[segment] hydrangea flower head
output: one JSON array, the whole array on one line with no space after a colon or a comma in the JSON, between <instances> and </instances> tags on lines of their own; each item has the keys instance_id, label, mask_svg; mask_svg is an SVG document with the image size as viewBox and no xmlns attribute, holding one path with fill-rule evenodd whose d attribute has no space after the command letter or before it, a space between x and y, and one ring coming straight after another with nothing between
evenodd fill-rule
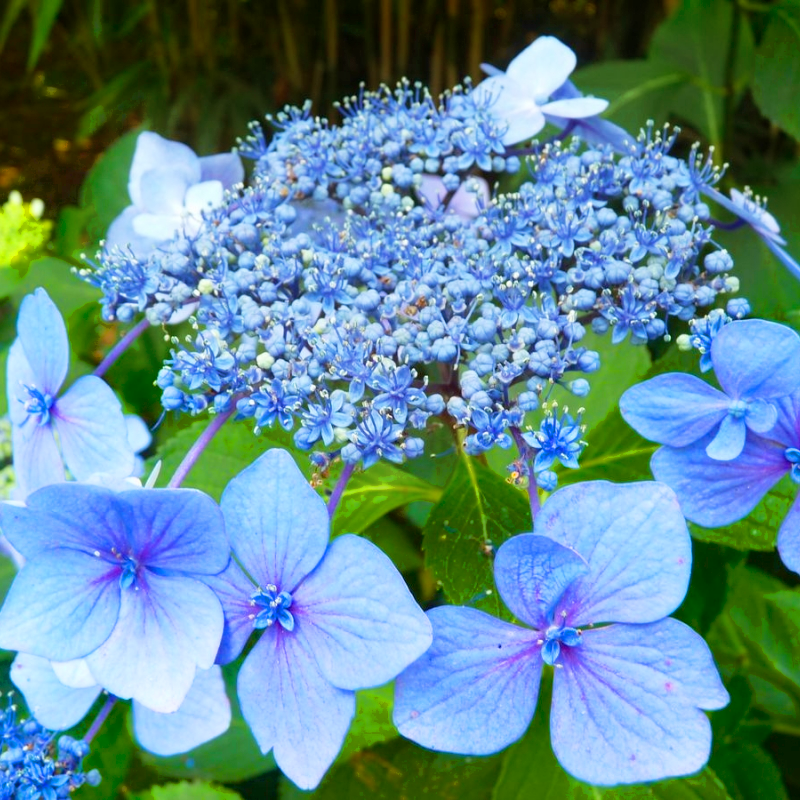
<instances>
[{"instance_id":1,"label":"hydrangea flower head","mask_svg":"<svg viewBox=\"0 0 800 800\"><path fill-rule=\"evenodd\" d=\"M430 623L417 605L391 561L371 543L354 535L343 535L329 543L329 518L324 502L308 484L287 451L270 450L230 482L220 501L236 562L211 582L223 602L226 624L218 661L223 664L237 657L254 631L261 631L258 641L245 659L238 676L238 694L242 712L264 754L272 749L279 768L302 789L314 789L339 752L355 710L355 690L385 684L426 650L431 641Z\"/></svg>"},{"instance_id":2,"label":"hydrangea flower head","mask_svg":"<svg viewBox=\"0 0 800 800\"><path fill-rule=\"evenodd\" d=\"M651 468L656 479L667 484L676 492L686 518L702 526L710 528L728 525L747 516L777 482L788 473L794 482L800 484L800 390L775 402L778 421L767 434L756 434L749 430L742 452L733 460L722 462L711 460L706 451L707 438L686 447L661 447L651 458ZM787 567L800 575L800 496L795 501L779 528L777 545L779 554Z\"/></svg>"},{"instance_id":3,"label":"hydrangea flower head","mask_svg":"<svg viewBox=\"0 0 800 800\"><path fill-rule=\"evenodd\" d=\"M224 733L230 725L231 709L220 667L213 664L209 669L198 669L189 691L177 711L169 713L159 713L134 700L132 704L133 728L137 740L142 747L160 756L169 756L187 752ZM65 663L52 663L41 657L20 653L15 658L10 670L10 678L22 693L31 712L40 724L52 730L67 730L78 724L87 714L103 690L96 682L86 661L82 659Z\"/></svg>"},{"instance_id":4,"label":"hydrangea flower head","mask_svg":"<svg viewBox=\"0 0 800 800\"><path fill-rule=\"evenodd\" d=\"M190 689L197 668L208 669L214 662L224 626L221 604L202 579L224 570L230 557L219 507L203 493L188 489L141 489L116 493L101 486L65 482L41 489L29 496L25 507L0 504L0 524L7 539L27 560L13 583L0 613L0 646L59 662L84 658L95 682L119 698L133 698L152 710L167 713L178 709Z\"/></svg>"},{"instance_id":5,"label":"hydrangea flower head","mask_svg":"<svg viewBox=\"0 0 800 800\"><path fill-rule=\"evenodd\" d=\"M128 188L131 204L112 223L106 236L106 247L130 248L138 258L145 258L159 243L170 240L179 230L190 236L199 229L202 211L222 205L224 191L241 182L245 175L239 156L233 153L199 157L186 144L167 140L152 132L144 132L139 135L131 167Z\"/></svg>"},{"instance_id":6,"label":"hydrangea flower head","mask_svg":"<svg viewBox=\"0 0 800 800\"><path fill-rule=\"evenodd\" d=\"M578 119L595 116L607 108L608 103L604 100L579 96L550 101L551 96L562 87L576 66L576 57L573 51L554 37L544 36L538 38L510 62L506 72L493 74L476 87L477 103L487 103L492 115L508 125L503 138L503 144L511 145L533 138L546 124L546 115L566 119Z\"/></svg>"},{"instance_id":7,"label":"hydrangea flower head","mask_svg":"<svg viewBox=\"0 0 800 800\"><path fill-rule=\"evenodd\" d=\"M21 497L42 487L65 479L64 464L79 481L95 473L126 476L134 469L134 454L128 442L126 425L120 404L110 387L97 376L81 376L62 396L58 396L67 374L69 361L69 344L62 316L44 289L40 288L22 300L17 325L17 338L10 349L7 368L7 387L11 422L14 466Z\"/></svg>"},{"instance_id":8,"label":"hydrangea flower head","mask_svg":"<svg viewBox=\"0 0 800 800\"><path fill-rule=\"evenodd\" d=\"M748 430L758 434L767 434L775 425L779 416L774 400L790 394L800 386L800 371L795 367L800 361L800 337L788 327L764 320L738 320L724 326L713 338L710 348L710 358L722 391L689 374L671 373L660 375L628 389L620 399L620 410L627 422L642 435L651 440L674 447L684 447L716 431L706 444L706 455L717 461L728 461L742 454Z\"/></svg>"},{"instance_id":9,"label":"hydrangea flower head","mask_svg":"<svg viewBox=\"0 0 800 800\"><path fill-rule=\"evenodd\" d=\"M403 735L430 749L482 756L502 749L524 735L535 710L543 664L555 665L550 723L553 748L562 766L576 778L598 785L642 782L691 773L703 767L710 753L711 729L703 709L720 709L729 701L706 643L686 625L667 617L681 602L688 587L691 564L691 541L675 495L664 485L649 483L616 485L600 481L569 486L551 495L535 519L534 533L515 536L497 550L494 576L499 593L513 615L528 627L510 624L470 607L440 607L428 612L435 633L432 647L397 679L393 720Z\"/></svg>"}]
</instances>

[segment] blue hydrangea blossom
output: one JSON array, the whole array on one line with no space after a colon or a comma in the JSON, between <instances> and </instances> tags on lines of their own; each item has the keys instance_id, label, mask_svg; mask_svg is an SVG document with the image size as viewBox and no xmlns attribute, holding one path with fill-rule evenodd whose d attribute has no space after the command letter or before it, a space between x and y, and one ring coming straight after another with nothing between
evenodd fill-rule
<instances>
[{"instance_id":1,"label":"blue hydrangea blossom","mask_svg":"<svg viewBox=\"0 0 800 800\"><path fill-rule=\"evenodd\" d=\"M0 504L0 524L6 537L27 561L12 584L0 613L0 643L2 647L60 662L83 658L97 684L119 698L134 699L153 710L166 713L177 710L188 693L197 670L212 667L223 631L223 615L219 600L203 580L224 570L230 555L220 509L208 496L191 489L141 489L116 493L101 486L63 482L41 489L29 496L25 507Z\"/></svg>"},{"instance_id":2,"label":"blue hydrangea blossom","mask_svg":"<svg viewBox=\"0 0 800 800\"><path fill-rule=\"evenodd\" d=\"M128 433L120 402L106 383L96 376L83 376L59 397L69 366L69 344L62 316L44 289L39 288L22 300L17 325L18 336L9 352L7 368L7 386L12 435L14 469L20 498L42 487L65 479L64 464L78 480L84 480L95 472L123 477L131 474L134 468L134 454L128 441Z\"/></svg>"},{"instance_id":3,"label":"blue hydrangea blossom","mask_svg":"<svg viewBox=\"0 0 800 800\"><path fill-rule=\"evenodd\" d=\"M494 581L510 612L529 628L507 623L470 607L440 607L428 612L435 633L432 647L396 680L394 720L401 734L428 748L470 755L492 754L523 736L534 714L543 664L555 665L550 725L553 749L562 766L577 778L598 785L642 782L696 772L710 756L711 726L703 710L725 707L729 699L704 640L683 624L666 616L680 604L687 591L691 565L691 540L676 497L664 484L592 482L565 487L551 496L536 517L533 533L515 536L497 549Z\"/></svg>"},{"instance_id":4,"label":"blue hydrangea blossom","mask_svg":"<svg viewBox=\"0 0 800 800\"><path fill-rule=\"evenodd\" d=\"M629 388L620 398L620 409L623 417L638 433L651 440L674 447L687 446L714 432L705 446L707 455L717 461L728 461L739 456L744 447L747 431L765 435L776 425L778 414L775 400L790 394L800 386L800 373L796 366L800 361L800 336L786 326L762 320L738 320L724 326L714 337L710 347L710 358L722 392L692 375L680 373L663 374Z\"/></svg>"},{"instance_id":5,"label":"blue hydrangea blossom","mask_svg":"<svg viewBox=\"0 0 800 800\"><path fill-rule=\"evenodd\" d=\"M154 711L134 700L132 704L133 728L137 740L142 747L158 755L167 756L187 752L224 733L230 727L231 709L220 667L215 665L208 669L198 669L191 687L177 711L165 714ZM19 653L10 668L10 678L22 693L31 712L40 724L52 730L67 730L78 724L87 714L103 691L94 678L86 661L82 659L64 663L52 663L40 657Z\"/></svg>"},{"instance_id":6,"label":"blue hydrangea blossom","mask_svg":"<svg viewBox=\"0 0 800 800\"><path fill-rule=\"evenodd\" d=\"M199 158L186 144L168 140L152 132L143 132L138 137L131 168L128 186L131 203L111 224L106 237L106 248L118 247L129 251L139 258L145 257L161 243L170 240L178 231L191 237L199 228L203 212L222 204L224 191L243 181L244 171L239 155L227 153Z\"/></svg>"},{"instance_id":7,"label":"blue hydrangea blossom","mask_svg":"<svg viewBox=\"0 0 800 800\"><path fill-rule=\"evenodd\" d=\"M651 468L656 479L667 484L676 492L686 519L708 528L725 526L747 516L778 481L788 474L795 483L800 483L800 390L776 402L777 422L767 434L760 435L748 431L744 448L737 458L724 462L713 461L706 453L706 438L684 448L662 447L651 458ZM779 528L777 545L779 554L788 568L800 574L800 499L796 499Z\"/></svg>"},{"instance_id":8,"label":"blue hydrangea blossom","mask_svg":"<svg viewBox=\"0 0 800 800\"><path fill-rule=\"evenodd\" d=\"M607 108L609 102L600 99L584 97L580 95L551 100L551 96L562 87L575 68L577 60L574 52L553 36L541 36L513 59L504 74L494 70L491 75L475 88L480 101L487 100L492 115L507 126L503 138L503 144L510 145L531 139L545 126L547 115L563 119L578 119L596 116Z\"/></svg>"},{"instance_id":9,"label":"blue hydrangea blossom","mask_svg":"<svg viewBox=\"0 0 800 800\"><path fill-rule=\"evenodd\" d=\"M225 608L225 631L217 662L226 663L237 657L254 631L262 631L239 671L237 690L243 714L264 754L272 750L278 766L299 788L314 789L338 754L355 711L355 690L380 685L392 679L427 649L431 641L430 625L390 560L370 542L349 534L329 542L329 516L322 498L311 488L287 452L271 449L229 483L220 501L235 558L224 573L211 581Z\"/></svg>"},{"instance_id":10,"label":"blue hydrangea blossom","mask_svg":"<svg viewBox=\"0 0 800 800\"><path fill-rule=\"evenodd\" d=\"M82 763L90 751L88 742L64 735L57 738L55 733L42 727L35 719L19 719L13 696L9 693L6 707L0 711L0 747L0 800L55 800L61 798L71 797L73 792L84 785L96 787L101 781L101 776L96 768L84 773Z\"/></svg>"}]
</instances>

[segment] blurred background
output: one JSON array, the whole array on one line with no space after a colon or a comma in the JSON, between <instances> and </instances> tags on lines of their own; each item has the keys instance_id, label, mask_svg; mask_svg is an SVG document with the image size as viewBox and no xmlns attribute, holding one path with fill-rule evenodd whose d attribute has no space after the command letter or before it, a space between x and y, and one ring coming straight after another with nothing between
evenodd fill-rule
<instances>
[{"instance_id":1,"label":"blurred background","mask_svg":"<svg viewBox=\"0 0 800 800\"><path fill-rule=\"evenodd\" d=\"M100 319L97 290L73 277L83 253L92 256L112 219L129 203L126 182L137 134L145 128L188 143L201 155L228 150L246 133L248 121L311 98L315 112L336 121L335 99L405 77L423 82L436 94L468 77L479 82L482 62L503 68L538 35L555 35L577 52L579 68L571 78L581 90L610 100L607 116L634 133L649 120L681 126L675 152L684 156L697 140L728 168L723 187L748 185L766 197L795 258L800 258L800 0L205 0L0 0L0 385L20 299L37 285L45 285L67 320L72 350L71 378L91 372L122 333ZM162 776L201 778L233 783L244 798L274 797L277 778L257 751L240 717L224 741L185 758L158 759L134 753L123 714L117 715L98 750L108 798L121 786L145 787ZM751 300L754 314L799 325L800 286L751 231L719 231L719 242L733 253L742 294ZM161 415L160 392L151 382L170 347L160 329L152 327L106 376L128 409L154 425ZM728 763L713 763L738 788L734 799L787 796L769 787L781 785L777 769L757 747L755 762L730 747ZM400 542L391 554L415 589L432 591L419 548L421 524L410 509L406 533L391 519L384 525L381 542ZM627 373L644 374L650 363L644 348L628 348L604 375L614 391L593 380L594 424L615 404ZM795 728L771 735L770 751L782 770L792 797L800 797ZM167 419L156 432L152 452L174 437L174 445L159 454L179 460L197 432L180 432L189 421ZM718 551L696 545L697 580L720 574ZM473 795L447 777L428 796L482 798L479 782ZM10 445L0 429L0 493L10 467ZM261 446L244 425L236 446L249 459ZM483 767L452 761L468 783ZM368 773L377 756L357 755L353 769ZM767 570L778 569L772 553L752 558ZM301 798L283 785L281 800ZM768 729L755 726L753 736L764 738ZM5 392L0 390L0 414L5 412ZM401 532L392 539L384 526Z\"/></svg>"}]
</instances>

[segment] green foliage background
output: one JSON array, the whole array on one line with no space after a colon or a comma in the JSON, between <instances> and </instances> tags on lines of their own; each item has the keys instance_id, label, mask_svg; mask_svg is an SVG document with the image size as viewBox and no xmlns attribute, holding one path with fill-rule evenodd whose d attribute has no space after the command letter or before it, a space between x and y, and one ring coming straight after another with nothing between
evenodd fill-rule
<instances>
[{"instance_id":1,"label":"green foliage background","mask_svg":"<svg viewBox=\"0 0 800 800\"><path fill-rule=\"evenodd\" d=\"M579 52L578 87L612 101L607 117L634 131L648 119L681 124L680 154L698 139L730 166L726 180L767 195L795 257L800 251L800 0L686 0L662 3L630 0L359 0L184 0L111 3L107 0L7 0L0 12L0 192L13 188L45 198L56 236L48 247L14 270L0 263L0 357L4 362L21 296L43 284L68 319L72 350L71 378L90 372L122 333L100 321L97 292L71 275L83 252L94 252L110 221L127 203L127 175L137 132L146 128L186 141L202 153L227 149L251 118L309 96L323 115L338 96L406 75L440 90L468 75L478 81L482 60L502 67L537 34L556 34ZM391 725L391 685L359 693L357 716L342 753L315 795L321 798L561 799L756 800L800 797L800 764L795 756L800 734L800 592L773 552L777 527L792 500L794 486L782 482L745 521L712 532L694 527L694 569L690 592L676 615L707 636L732 696L731 706L712 716L716 744L708 769L693 778L625 789L596 789L571 780L553 759L547 729L548 687L527 736L503 753L485 758L464 758L427 752L397 737ZM506 454L466 460L444 424L429 435L430 457L402 468L382 464L352 479L339 508L333 534L356 531L388 552L423 605L449 601L505 613L493 592L491 548L531 525L525 493L507 481ZM94 743L91 764L103 771L104 785L80 796L138 800L297 799L303 794L278 775L270 758L261 757L237 709L230 732L186 756L160 760L134 748L127 711L118 708ZM647 481L653 445L637 437L618 415L617 402L623 389L646 376L674 370L696 371L696 359L671 347L636 348L599 341L603 364L587 400L588 446L579 472L562 472L561 484L576 480ZM745 230L718 235L735 258L742 294L751 299L755 314L796 324L800 288L754 235ZM161 329L151 329L106 375L127 407L154 425L161 412L152 381L169 346ZM254 436L245 423L224 428L192 472L188 483L218 497L226 481L268 447L290 445L280 431ZM161 459L163 485L205 423L167 418L156 433L149 464ZM0 574L3 593L13 574L4 561ZM225 670L232 699L237 665ZM335 471L319 485L326 492L337 478Z\"/></svg>"}]
</instances>

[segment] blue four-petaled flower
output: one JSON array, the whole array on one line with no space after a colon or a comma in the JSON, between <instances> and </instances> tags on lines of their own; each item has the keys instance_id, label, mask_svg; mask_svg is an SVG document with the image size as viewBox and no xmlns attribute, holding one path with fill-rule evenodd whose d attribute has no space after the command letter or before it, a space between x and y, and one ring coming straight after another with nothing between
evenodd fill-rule
<instances>
[{"instance_id":1,"label":"blue four-petaled flower","mask_svg":"<svg viewBox=\"0 0 800 800\"><path fill-rule=\"evenodd\" d=\"M17 325L18 336L8 353L7 386L12 433L14 468L21 498L41 487L65 480L64 464L78 480L85 480L95 473L103 473L119 477L130 475L134 469L134 454L128 442L128 431L120 403L108 385L99 378L91 375L79 378L65 393L58 396L69 367L69 344L63 318L44 289L39 288L22 300Z\"/></svg>"},{"instance_id":2,"label":"blue four-petaled flower","mask_svg":"<svg viewBox=\"0 0 800 800\"><path fill-rule=\"evenodd\" d=\"M99 486L64 482L42 488L28 497L26 507L0 504L0 524L7 539L27 560L10 589L0 613L0 646L60 663L84 658L95 683L120 698L132 698L155 712L176 712L189 691L197 670L213 666L223 628L222 605L204 580L226 569L230 555L221 512L210 497L192 489L141 489L116 493Z\"/></svg>"},{"instance_id":3,"label":"blue four-petaled flower","mask_svg":"<svg viewBox=\"0 0 800 800\"><path fill-rule=\"evenodd\" d=\"M391 561L367 540L348 534L329 542L329 516L322 498L309 486L287 451L270 450L230 482L220 503L235 558L223 574L209 581L223 602L226 624L217 662L225 664L238 656L255 630L263 631L239 671L237 689L242 712L264 754L271 750L281 770L302 789L314 788L338 754L355 711L355 690L387 683L425 651L431 643L431 626Z\"/></svg>"},{"instance_id":4,"label":"blue four-petaled flower","mask_svg":"<svg viewBox=\"0 0 800 800\"><path fill-rule=\"evenodd\" d=\"M562 766L576 778L598 785L651 781L695 772L704 765L710 754L711 728L703 709L720 709L729 701L705 641L684 624L666 616L680 604L688 588L691 566L691 541L675 494L665 485L650 483L618 485L598 481L570 486L551 496L535 519L534 532L513 537L497 550L494 579L500 595L514 616L528 627L510 624L471 607L440 607L428 612L435 633L432 648L397 678L394 720L401 734L428 748L470 755L495 753L523 736L534 715L543 663L556 665L550 723L553 748Z\"/></svg>"},{"instance_id":5,"label":"blue four-petaled flower","mask_svg":"<svg viewBox=\"0 0 800 800\"><path fill-rule=\"evenodd\" d=\"M779 324L762 320L737 320L723 327L711 341L710 358L722 392L692 375L681 373L660 375L628 389L620 400L620 410L626 421L640 434L653 441L673 447L685 447L715 432L704 445L707 455L716 461L729 461L742 454L748 430L763 436L775 427L778 416L775 401L790 394L800 386L800 337L791 329Z\"/></svg>"}]
</instances>

